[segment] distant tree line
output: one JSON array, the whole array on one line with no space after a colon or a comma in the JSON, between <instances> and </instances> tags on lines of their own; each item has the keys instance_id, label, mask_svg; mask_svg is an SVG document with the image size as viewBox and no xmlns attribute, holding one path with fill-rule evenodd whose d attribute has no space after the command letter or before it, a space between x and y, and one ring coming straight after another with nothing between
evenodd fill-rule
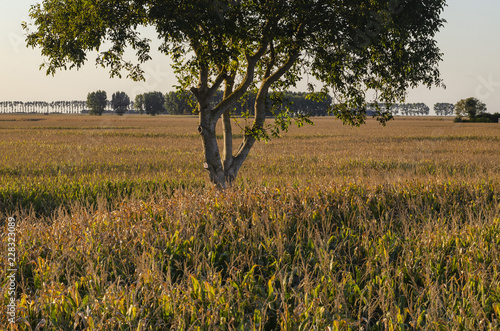
<instances>
[{"instance_id":1,"label":"distant tree line","mask_svg":"<svg viewBox=\"0 0 500 331\"><path fill-rule=\"evenodd\" d=\"M430 111L429 107L423 103L405 103L403 104L395 104L391 105L387 110L387 105L379 105L379 109L391 112L393 115L412 116L420 116L429 115ZM436 103L433 108L434 111L437 116L452 116L455 112L455 105L450 103ZM368 112L374 112L377 110L375 105L370 105L366 108Z\"/></svg>"},{"instance_id":2,"label":"distant tree line","mask_svg":"<svg viewBox=\"0 0 500 331\"><path fill-rule=\"evenodd\" d=\"M422 103L406 103L402 104L395 104L390 107L390 111L395 115L412 116L424 116L429 115L430 111L429 107L426 104Z\"/></svg>"},{"instance_id":3,"label":"distant tree line","mask_svg":"<svg viewBox=\"0 0 500 331\"><path fill-rule=\"evenodd\" d=\"M385 104L371 104L367 105L366 109L368 115L372 115L379 111L385 112L389 111L392 115L411 116L422 116L429 115L430 111L429 107L423 103L408 103L400 104L396 103L389 106L389 107Z\"/></svg>"},{"instance_id":4,"label":"distant tree line","mask_svg":"<svg viewBox=\"0 0 500 331\"><path fill-rule=\"evenodd\" d=\"M0 112L3 113L64 113L68 114L75 113L81 113L86 107L86 101L57 101L53 102L37 101L24 102L20 101L4 101L0 103Z\"/></svg>"},{"instance_id":5,"label":"distant tree line","mask_svg":"<svg viewBox=\"0 0 500 331\"><path fill-rule=\"evenodd\" d=\"M111 100L107 100L106 92L101 90L88 93L86 101L57 101L53 102L35 101L26 102L16 101L6 101L0 102L0 113L63 113L67 114L86 113L93 115L101 115L105 113L115 113L119 115L130 113L153 115L165 114L176 115L189 115L196 114L196 100L190 91L174 91L164 94L158 91L143 93L136 96L133 102L125 92L115 92L112 96ZM327 116L333 99L328 95L300 92L271 93L268 98L266 115L271 117L285 108L294 115ZM450 116L454 114L458 117L455 121L488 122L497 122L500 115L486 113L486 105L475 98L462 99L457 104L445 103L436 103L433 110L437 116ZM383 111L390 111L393 115L412 116L425 116L430 114L430 108L424 103L403 103L389 106L380 103L378 108ZM251 91L246 94L232 110L233 116L254 116L253 106L255 101L256 91ZM212 104L214 108L223 98L223 91L218 91L212 99ZM374 104L369 104L366 109L368 115L372 115L378 110Z\"/></svg>"},{"instance_id":6,"label":"distant tree line","mask_svg":"<svg viewBox=\"0 0 500 331\"><path fill-rule=\"evenodd\" d=\"M145 113L152 116L161 114L166 113L165 100L165 96L161 92L155 91L137 95L135 99L134 108L141 114Z\"/></svg>"},{"instance_id":7,"label":"distant tree line","mask_svg":"<svg viewBox=\"0 0 500 331\"><path fill-rule=\"evenodd\" d=\"M280 110L274 106L278 104L277 99L283 102L281 108L285 107L291 112L297 114L313 116L324 116L328 115L329 108L332 102L332 98L327 95L321 100L319 100L318 94L314 94L302 92L284 92L280 94L270 94L267 103L267 116L272 116ZM173 115L192 114L196 112L196 102L194 96L189 92L184 92L170 92L165 95L165 108L168 113ZM257 93L255 90L246 94L232 110L232 114L236 116L242 116L246 115L253 116L254 112L253 107ZM218 91L212 99L212 106L216 105L223 99L223 91Z\"/></svg>"},{"instance_id":8,"label":"distant tree line","mask_svg":"<svg viewBox=\"0 0 500 331\"><path fill-rule=\"evenodd\" d=\"M455 105L454 105L450 103L436 103L434 106L434 110L437 116L449 116L453 115L455 111Z\"/></svg>"},{"instance_id":9,"label":"distant tree line","mask_svg":"<svg viewBox=\"0 0 500 331\"><path fill-rule=\"evenodd\" d=\"M116 92L113 96L111 102L112 110L121 115L126 112L133 112L141 114L156 115L162 114L179 115L189 115L196 114L196 101L193 95L189 92L177 91L164 94L158 91L154 91L136 95L134 102L131 102L128 96L123 92ZM325 96L321 101L318 95L301 92L285 92L279 95L271 94L268 100L268 109L267 116L273 116L279 109L274 108L277 103L273 101L279 97L284 103L279 107L286 107L291 112L296 114L314 116L323 116L328 115L328 111L332 101L331 96ZM88 94L87 104L91 115L100 115L104 112L103 108L107 102L105 91L96 91ZM257 92L250 92L232 109L232 114L236 116L253 115L253 106ZM223 91L218 91L212 100L212 106L216 105L223 99Z\"/></svg>"}]
</instances>

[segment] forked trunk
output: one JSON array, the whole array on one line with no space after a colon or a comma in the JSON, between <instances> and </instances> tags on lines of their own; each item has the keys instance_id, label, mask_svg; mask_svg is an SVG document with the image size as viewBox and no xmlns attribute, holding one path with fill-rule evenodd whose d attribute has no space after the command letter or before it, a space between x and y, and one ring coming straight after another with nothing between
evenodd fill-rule
<instances>
[{"instance_id":1,"label":"forked trunk","mask_svg":"<svg viewBox=\"0 0 500 331\"><path fill-rule=\"evenodd\" d=\"M211 112L203 108L200 112L200 123L198 130L202 138L202 143L205 157L204 168L209 171L209 174L211 182L223 188L225 187L224 180L224 171L220 156L216 134L216 126L217 120L213 116Z\"/></svg>"},{"instance_id":2,"label":"forked trunk","mask_svg":"<svg viewBox=\"0 0 500 331\"><path fill-rule=\"evenodd\" d=\"M269 88L292 67L299 55L298 50L293 51L288 59L272 74L272 69L275 63L273 48L271 44L271 60L268 65L254 103L255 117L252 128L246 133L242 142L236 153L233 156L232 136L230 114L230 109L245 93L253 81L255 65L260 58L265 52L268 45L266 41L253 56L247 55L247 72L238 88L233 92L235 71L228 76L222 68L212 87L208 88L208 80L209 72L208 67L203 67L200 71L200 79L198 87L190 89L198 100L198 106L200 123L198 129L202 139L205 159L204 166L209 173L210 181L221 189L231 186L235 179L239 170L246 159L256 139L255 133L262 130L265 122L266 104L265 104ZM220 85L225 80L225 86L223 100L213 109L209 106L210 100ZM216 129L217 121L223 117L223 157L221 157L217 140Z\"/></svg>"},{"instance_id":3,"label":"forked trunk","mask_svg":"<svg viewBox=\"0 0 500 331\"><path fill-rule=\"evenodd\" d=\"M220 116L206 107L200 106L200 124L198 129L201 136L204 150L205 160L204 168L209 171L209 175L211 182L221 189L231 186L235 179L241 167L248 156L250 151L257 139L252 133L245 134L244 138L234 157L232 151L232 136L230 115L228 110L222 114L223 119L222 123L223 127L223 157L221 157L217 141L216 126ZM256 132L263 129L265 120L266 108L266 101L269 89L272 83L276 81L276 77L271 76L262 82L261 86L257 94L254 106L255 116L251 132Z\"/></svg>"},{"instance_id":4,"label":"forked trunk","mask_svg":"<svg viewBox=\"0 0 500 331\"><path fill-rule=\"evenodd\" d=\"M224 163L221 157L217 140L216 129L217 119L213 117L212 113L208 111L204 112L200 112L200 123L198 130L201 135L205 158L204 165L205 169L209 172L210 181L219 188L223 189L230 186L236 177L236 176L241 165L238 166L232 162L233 157L230 150L226 150L231 143L227 140L224 150ZM233 138L231 137L227 137L228 140Z\"/></svg>"}]
</instances>

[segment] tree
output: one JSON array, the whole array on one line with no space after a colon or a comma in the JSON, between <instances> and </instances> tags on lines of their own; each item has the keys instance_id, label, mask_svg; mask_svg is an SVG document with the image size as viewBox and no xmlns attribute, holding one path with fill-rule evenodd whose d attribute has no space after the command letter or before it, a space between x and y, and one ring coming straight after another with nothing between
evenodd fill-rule
<instances>
[{"instance_id":1,"label":"tree","mask_svg":"<svg viewBox=\"0 0 500 331\"><path fill-rule=\"evenodd\" d=\"M142 115L144 112L144 95L142 94L138 94L140 95L136 95L134 103L134 109L136 109Z\"/></svg>"},{"instance_id":2,"label":"tree","mask_svg":"<svg viewBox=\"0 0 500 331\"><path fill-rule=\"evenodd\" d=\"M130 104L130 99L126 93L124 92L115 92L112 96L111 104L114 111L120 116L124 114L127 111Z\"/></svg>"},{"instance_id":3,"label":"tree","mask_svg":"<svg viewBox=\"0 0 500 331\"><path fill-rule=\"evenodd\" d=\"M165 94L165 107L168 113L175 115L179 115L183 114L185 115L192 114L195 110L196 101L193 96L191 92L187 91L172 91Z\"/></svg>"},{"instance_id":4,"label":"tree","mask_svg":"<svg viewBox=\"0 0 500 331\"><path fill-rule=\"evenodd\" d=\"M162 93L160 92L149 92L143 94L144 112L145 110L146 114L153 115L157 115L165 112L165 99Z\"/></svg>"},{"instance_id":5,"label":"tree","mask_svg":"<svg viewBox=\"0 0 500 331\"><path fill-rule=\"evenodd\" d=\"M449 103L436 103L434 106L434 110L437 116L448 116L453 114L455 106L453 104Z\"/></svg>"},{"instance_id":6,"label":"tree","mask_svg":"<svg viewBox=\"0 0 500 331\"><path fill-rule=\"evenodd\" d=\"M428 115L430 110L428 106L426 104L422 103L406 103L402 104L394 105L389 108L391 112L397 112L401 111L401 114L407 116Z\"/></svg>"},{"instance_id":7,"label":"tree","mask_svg":"<svg viewBox=\"0 0 500 331\"><path fill-rule=\"evenodd\" d=\"M196 0L176 1L144 0L119 1L111 0L44 0L41 4L33 5L30 10L33 25L23 24L27 33L27 46L39 47L47 60L43 66L48 74L54 74L58 69L79 68L85 63L89 52L98 51L97 63L109 67L111 76L120 76L125 70L129 77L136 80L145 78L140 64L150 59L149 40L140 36L138 27L142 25L154 26L162 43L159 50L171 57L181 89L191 91L196 99L205 161L204 166L209 172L210 180L222 188L233 181L255 142L260 139L268 139L286 130L294 118L299 126L308 121L306 116L295 114L284 107L270 126L265 124L268 96L271 91L279 92L295 85L303 73L309 73L323 83L322 92L333 91L334 101L331 111L346 124L359 125L365 122L367 93L373 93L375 101L390 104L403 101L408 88L422 84L428 87L441 85L438 68L441 55L434 38L444 22L440 15L445 5L445 0L402 1L398 0L277 0L264 1L244 0ZM256 90L253 124L244 128L244 137L240 147L233 151L230 111L249 90ZM123 55L127 45L137 52L137 62L126 61ZM217 142L216 123L222 118L222 156ZM392 117L389 111L377 111L377 118L384 124ZM214 107L211 102L219 87L223 89L223 99ZM109 49L102 50L105 42Z\"/></svg>"},{"instance_id":8,"label":"tree","mask_svg":"<svg viewBox=\"0 0 500 331\"><path fill-rule=\"evenodd\" d=\"M487 109L485 104L476 98L470 96L470 98L459 100L455 106L456 116L460 118L464 116L468 116L471 120L485 113Z\"/></svg>"},{"instance_id":9,"label":"tree","mask_svg":"<svg viewBox=\"0 0 500 331\"><path fill-rule=\"evenodd\" d=\"M332 102L332 98L328 95L324 95L319 93L293 92L284 92L282 96L284 98L282 103L284 107L288 107L292 114L299 114L311 116L323 116L327 114ZM285 109L281 109L282 111Z\"/></svg>"},{"instance_id":10,"label":"tree","mask_svg":"<svg viewBox=\"0 0 500 331\"><path fill-rule=\"evenodd\" d=\"M89 109L89 114L92 115L99 115L99 117L103 113L107 103L107 96L105 91L97 90L99 91L88 93L87 98L87 105Z\"/></svg>"},{"instance_id":11,"label":"tree","mask_svg":"<svg viewBox=\"0 0 500 331\"><path fill-rule=\"evenodd\" d=\"M418 103L416 104L417 112L420 115L429 115L430 110L428 106L426 104L422 103Z\"/></svg>"}]
</instances>

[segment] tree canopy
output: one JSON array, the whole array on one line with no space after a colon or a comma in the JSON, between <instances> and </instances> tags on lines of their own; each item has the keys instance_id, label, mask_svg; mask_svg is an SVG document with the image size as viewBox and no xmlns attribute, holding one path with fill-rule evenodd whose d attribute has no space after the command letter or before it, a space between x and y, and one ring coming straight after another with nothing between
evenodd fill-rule
<instances>
[{"instance_id":1,"label":"tree canopy","mask_svg":"<svg viewBox=\"0 0 500 331\"><path fill-rule=\"evenodd\" d=\"M138 112L142 115L144 111L144 94L140 94L136 95L133 107L134 107L135 110L140 111Z\"/></svg>"},{"instance_id":2,"label":"tree canopy","mask_svg":"<svg viewBox=\"0 0 500 331\"><path fill-rule=\"evenodd\" d=\"M165 94L165 108L169 114L178 115L191 115L195 110L193 105L197 103L192 99L194 98L190 92L182 91L172 91Z\"/></svg>"},{"instance_id":3,"label":"tree canopy","mask_svg":"<svg viewBox=\"0 0 500 331\"><path fill-rule=\"evenodd\" d=\"M455 111L458 117L467 116L471 119L473 119L477 116L481 115L485 113L487 109L485 104L476 98L470 96L470 98L459 100L455 106Z\"/></svg>"},{"instance_id":4,"label":"tree canopy","mask_svg":"<svg viewBox=\"0 0 500 331\"><path fill-rule=\"evenodd\" d=\"M102 115L106 107L107 103L107 95L105 91L99 90L94 92L88 93L87 98L87 105L89 108L89 114L92 115Z\"/></svg>"},{"instance_id":5,"label":"tree canopy","mask_svg":"<svg viewBox=\"0 0 500 331\"><path fill-rule=\"evenodd\" d=\"M122 115L127 111L130 104L130 99L126 93L124 92L116 92L112 95L111 104L112 107L116 113L121 116Z\"/></svg>"},{"instance_id":6,"label":"tree canopy","mask_svg":"<svg viewBox=\"0 0 500 331\"><path fill-rule=\"evenodd\" d=\"M406 103L404 104L397 105L398 112L402 115L410 116L425 115L429 115L430 108L425 104L423 103Z\"/></svg>"},{"instance_id":7,"label":"tree canopy","mask_svg":"<svg viewBox=\"0 0 500 331\"><path fill-rule=\"evenodd\" d=\"M221 186L233 180L256 140L280 134L291 122L290 118L296 114L299 125L307 119L284 108L271 127L265 125L266 101L270 91L282 91L295 85L302 75L310 74L323 83L322 93L331 92L333 96L332 112L346 123L356 125L363 123L366 115L366 101L390 103L403 100L407 89L422 84L428 87L441 84L437 67L441 56L434 37L445 21L440 16L446 0L275 0L268 1L258 0L129 0L46 0L30 8L30 15L34 20L35 30L28 33L27 45L39 48L47 59L43 66L49 74L54 74L58 69L79 68L87 61L89 51L98 51L97 63L110 69L111 76L121 76L125 71L131 79L144 79L140 64L150 59L150 43L139 34L139 26L154 26L161 43L159 50L172 58L180 89L190 89L196 98L200 120L199 130L204 148L205 160L204 166L209 171L211 180ZM243 143L233 154L230 108L250 89L256 89L253 123L245 128ZM215 132L217 121L222 118L224 139L221 158ZM136 51L136 62L125 60L124 53L127 46ZM378 119L383 123L392 117L389 111L377 111ZM218 89L223 89L223 99L213 107L212 100Z\"/></svg>"},{"instance_id":8,"label":"tree canopy","mask_svg":"<svg viewBox=\"0 0 500 331\"><path fill-rule=\"evenodd\" d=\"M454 105L450 103L436 103L434 106L434 110L437 116L448 116L453 114L454 112L455 105Z\"/></svg>"},{"instance_id":9,"label":"tree canopy","mask_svg":"<svg viewBox=\"0 0 500 331\"><path fill-rule=\"evenodd\" d=\"M164 106L165 100L164 96L161 92L155 91L157 92L152 92L144 93L143 95L144 111L149 115L157 115L165 112L165 104Z\"/></svg>"}]
</instances>

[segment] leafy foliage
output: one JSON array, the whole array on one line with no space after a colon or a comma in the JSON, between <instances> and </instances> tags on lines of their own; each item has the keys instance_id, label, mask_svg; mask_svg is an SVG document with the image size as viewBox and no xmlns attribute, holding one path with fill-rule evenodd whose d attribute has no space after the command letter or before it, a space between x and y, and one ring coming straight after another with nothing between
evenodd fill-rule
<instances>
[{"instance_id":1,"label":"leafy foliage","mask_svg":"<svg viewBox=\"0 0 500 331\"><path fill-rule=\"evenodd\" d=\"M434 106L434 110L437 116L448 116L453 115L455 107L456 106L450 103L436 103Z\"/></svg>"},{"instance_id":2,"label":"leafy foliage","mask_svg":"<svg viewBox=\"0 0 500 331\"><path fill-rule=\"evenodd\" d=\"M496 123L500 123L500 113L497 112L497 113L492 114L488 113L484 113L482 114L478 117L476 117L476 120L480 119L484 119L486 123L487 122Z\"/></svg>"},{"instance_id":3,"label":"leafy foliage","mask_svg":"<svg viewBox=\"0 0 500 331\"><path fill-rule=\"evenodd\" d=\"M144 110L147 114L152 115L156 115L164 113L166 111L165 106L165 99L164 95L160 92L156 91L157 92L152 92L144 93L143 96Z\"/></svg>"},{"instance_id":4,"label":"leafy foliage","mask_svg":"<svg viewBox=\"0 0 500 331\"><path fill-rule=\"evenodd\" d=\"M107 104L107 96L105 91L98 90L98 91L88 93L87 98L87 105L89 109L89 114L92 115L97 115L101 116L104 111Z\"/></svg>"},{"instance_id":5,"label":"leafy foliage","mask_svg":"<svg viewBox=\"0 0 500 331\"><path fill-rule=\"evenodd\" d=\"M188 115L192 114L196 112L196 101L194 97L190 92L184 91L172 91L165 94L165 108L169 114L178 115Z\"/></svg>"},{"instance_id":6,"label":"leafy foliage","mask_svg":"<svg viewBox=\"0 0 500 331\"><path fill-rule=\"evenodd\" d=\"M459 100L455 106L455 111L458 117L468 116L470 120L485 113L487 109L485 104L476 98L470 96L470 98Z\"/></svg>"},{"instance_id":7,"label":"leafy foliage","mask_svg":"<svg viewBox=\"0 0 500 331\"><path fill-rule=\"evenodd\" d=\"M145 113L152 116L160 114L166 112L165 103L165 97L160 91L156 91L154 92L149 92L137 95L136 96L134 104L134 108L140 112L140 114Z\"/></svg>"},{"instance_id":8,"label":"leafy foliage","mask_svg":"<svg viewBox=\"0 0 500 331\"><path fill-rule=\"evenodd\" d=\"M127 111L129 106L130 106L130 99L126 93L124 92L115 92L112 96L111 105L114 110L117 114L121 116L122 115Z\"/></svg>"},{"instance_id":9,"label":"leafy foliage","mask_svg":"<svg viewBox=\"0 0 500 331\"><path fill-rule=\"evenodd\" d=\"M145 109L144 108L144 94L139 94L137 95L136 95L134 103L134 109L136 109L142 115Z\"/></svg>"}]
</instances>

